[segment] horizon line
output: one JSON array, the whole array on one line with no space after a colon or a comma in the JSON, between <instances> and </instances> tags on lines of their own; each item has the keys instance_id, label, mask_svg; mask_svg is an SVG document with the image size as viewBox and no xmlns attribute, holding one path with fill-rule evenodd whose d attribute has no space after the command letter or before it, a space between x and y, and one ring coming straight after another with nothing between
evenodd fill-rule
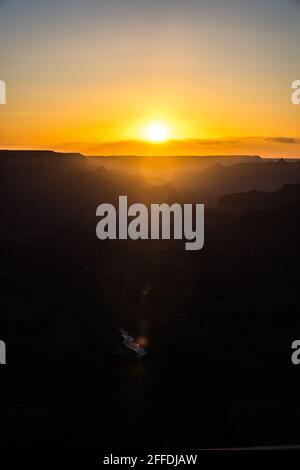
<instances>
[{"instance_id":1,"label":"horizon line","mask_svg":"<svg viewBox=\"0 0 300 470\"><path fill-rule=\"evenodd\" d=\"M80 155L83 157L99 158L116 157L133 158L131 157L142 158L172 158L176 157L181 158L210 158L214 157L223 158L262 158L266 158L275 160L288 159L292 160L296 160L300 159L300 155L298 156L278 156L255 154L240 154L238 153L234 154L230 153L226 154L209 154L203 155L191 154L179 155L175 154L171 155L156 155L134 154L100 154L89 154L83 153L79 151L69 152L62 151L49 148L42 148L38 149L34 148L12 148L14 149L6 148L0 148L0 152L30 152L39 153L46 152L58 154L69 155Z\"/></svg>"},{"instance_id":2,"label":"horizon line","mask_svg":"<svg viewBox=\"0 0 300 470\"><path fill-rule=\"evenodd\" d=\"M256 154L211 154L201 155L197 154L175 155L177 154L169 155L162 155L124 154L110 154L86 154L79 151L68 152L64 151L60 151L47 148L35 149L31 148L15 149L4 148L0 148L0 152L16 152L23 153L27 152L42 153L48 152L48 153L68 155L79 155L83 157L90 158L116 158L120 157L125 158L188 158L215 158L213 157L222 158L248 158L271 159L277 160L284 159L282 160L288 159L295 160L300 159L300 155L298 156L276 156Z\"/></svg>"}]
</instances>

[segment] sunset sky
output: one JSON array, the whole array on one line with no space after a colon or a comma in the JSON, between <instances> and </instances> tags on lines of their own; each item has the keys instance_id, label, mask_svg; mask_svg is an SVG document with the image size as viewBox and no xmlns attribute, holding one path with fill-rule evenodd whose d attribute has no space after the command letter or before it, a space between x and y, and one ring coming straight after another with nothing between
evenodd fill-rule
<instances>
[{"instance_id":1,"label":"sunset sky","mask_svg":"<svg viewBox=\"0 0 300 470\"><path fill-rule=\"evenodd\" d=\"M267 156L300 156L300 107L291 104L291 82L300 78L299 52L300 48L300 0L38 0L0 0L0 78L7 84L7 104L0 107L0 148L44 148L65 151L79 151L86 154L259 154ZM161 127L157 135L162 142L151 143L156 123Z\"/></svg>"}]
</instances>

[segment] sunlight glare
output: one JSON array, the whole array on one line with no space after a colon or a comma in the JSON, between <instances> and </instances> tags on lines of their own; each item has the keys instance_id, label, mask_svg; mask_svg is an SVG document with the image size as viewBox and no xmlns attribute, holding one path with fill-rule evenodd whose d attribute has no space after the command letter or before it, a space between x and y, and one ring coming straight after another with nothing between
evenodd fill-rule
<instances>
[{"instance_id":1,"label":"sunlight glare","mask_svg":"<svg viewBox=\"0 0 300 470\"><path fill-rule=\"evenodd\" d=\"M166 142L169 138L169 131L168 127L165 123L159 122L155 122L148 124L145 129L145 133L144 138L148 141L154 143L161 143Z\"/></svg>"}]
</instances>

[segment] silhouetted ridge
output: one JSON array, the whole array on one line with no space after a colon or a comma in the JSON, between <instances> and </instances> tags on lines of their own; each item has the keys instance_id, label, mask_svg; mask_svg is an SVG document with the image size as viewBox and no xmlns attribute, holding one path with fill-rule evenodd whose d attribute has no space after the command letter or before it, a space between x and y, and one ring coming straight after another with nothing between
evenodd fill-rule
<instances>
[{"instance_id":1,"label":"silhouetted ridge","mask_svg":"<svg viewBox=\"0 0 300 470\"><path fill-rule=\"evenodd\" d=\"M292 184L285 184L279 191L273 192L265 192L254 190L245 193L231 194L220 197L217 208L223 210L235 211L256 210L275 210L300 201L300 185Z\"/></svg>"},{"instance_id":2,"label":"silhouetted ridge","mask_svg":"<svg viewBox=\"0 0 300 470\"><path fill-rule=\"evenodd\" d=\"M57 158L76 158L81 159L85 158L82 154L78 153L67 153L57 152L49 150L0 150L0 157L8 157L13 158L22 157L22 158L26 157L35 158L33 157L40 158L46 157Z\"/></svg>"}]
</instances>

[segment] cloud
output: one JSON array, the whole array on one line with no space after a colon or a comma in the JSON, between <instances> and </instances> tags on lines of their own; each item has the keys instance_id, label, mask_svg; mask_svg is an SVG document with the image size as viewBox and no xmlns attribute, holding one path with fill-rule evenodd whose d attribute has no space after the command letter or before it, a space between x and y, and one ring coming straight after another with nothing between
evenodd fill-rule
<instances>
[{"instance_id":1,"label":"cloud","mask_svg":"<svg viewBox=\"0 0 300 470\"><path fill-rule=\"evenodd\" d=\"M263 139L267 142L270 142L288 144L298 144L300 140L300 139L287 137L270 137L272 138L267 138Z\"/></svg>"},{"instance_id":2,"label":"cloud","mask_svg":"<svg viewBox=\"0 0 300 470\"><path fill-rule=\"evenodd\" d=\"M279 155L283 153L290 153L293 147L293 152L300 153L298 146L300 143L300 138L292 137L275 137L251 136L249 137L237 137L198 139L172 140L162 144L155 144L139 140L129 140L106 142L65 142L54 146L55 150L63 151L80 152L89 155L155 155L159 156L170 155L196 155L247 154L251 153L256 154L270 155L275 153Z\"/></svg>"}]
</instances>

